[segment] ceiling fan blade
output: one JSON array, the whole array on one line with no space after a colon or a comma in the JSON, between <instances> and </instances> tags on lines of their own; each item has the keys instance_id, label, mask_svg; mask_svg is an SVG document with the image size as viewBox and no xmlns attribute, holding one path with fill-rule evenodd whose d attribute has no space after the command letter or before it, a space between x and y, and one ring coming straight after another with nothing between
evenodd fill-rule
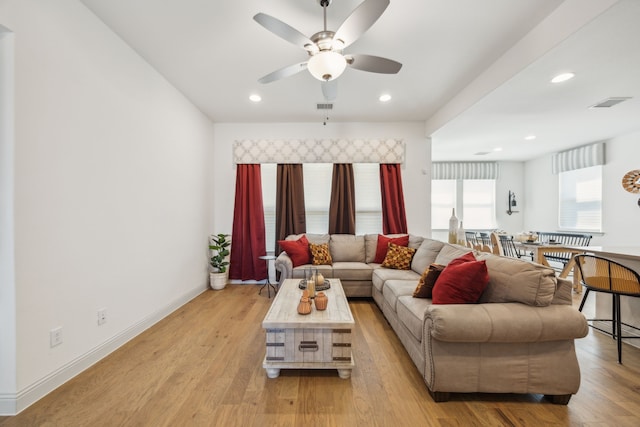
<instances>
[{"instance_id":1,"label":"ceiling fan blade","mask_svg":"<svg viewBox=\"0 0 640 427\"><path fill-rule=\"evenodd\" d=\"M321 86L322 90L325 100L329 102L334 101L337 97L337 86L338 84L336 79L333 80L321 82Z\"/></svg>"},{"instance_id":2,"label":"ceiling fan blade","mask_svg":"<svg viewBox=\"0 0 640 427\"><path fill-rule=\"evenodd\" d=\"M350 54L345 56L348 65L352 68L364 71L386 74L395 74L399 72L402 67L402 64L396 61L382 57L360 54Z\"/></svg>"},{"instance_id":3,"label":"ceiling fan blade","mask_svg":"<svg viewBox=\"0 0 640 427\"><path fill-rule=\"evenodd\" d=\"M264 76L257 81L264 84L265 84L287 77L291 76L300 72L307 69L307 62L300 62L302 63L295 64L288 66L284 67Z\"/></svg>"},{"instance_id":4,"label":"ceiling fan blade","mask_svg":"<svg viewBox=\"0 0 640 427\"><path fill-rule=\"evenodd\" d=\"M287 24L269 15L262 13L258 13L252 18L265 28L283 39L295 45L303 48L307 50L317 50L316 45L306 36Z\"/></svg>"},{"instance_id":5,"label":"ceiling fan blade","mask_svg":"<svg viewBox=\"0 0 640 427\"><path fill-rule=\"evenodd\" d=\"M366 0L361 3L341 25L334 35L334 40L339 39L344 43L345 48L354 42L378 20L389 4L391 0Z\"/></svg>"}]
</instances>

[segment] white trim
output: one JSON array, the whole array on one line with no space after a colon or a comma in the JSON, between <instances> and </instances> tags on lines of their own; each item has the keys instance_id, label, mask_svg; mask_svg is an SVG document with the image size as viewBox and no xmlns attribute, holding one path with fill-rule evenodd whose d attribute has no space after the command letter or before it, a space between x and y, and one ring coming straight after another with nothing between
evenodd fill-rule
<instances>
[{"instance_id":1,"label":"white trim","mask_svg":"<svg viewBox=\"0 0 640 427\"><path fill-rule=\"evenodd\" d=\"M97 346L30 385L21 390L16 394L8 394L0 395L0 415L15 415L28 407L43 397L107 356L114 351L199 295L207 290L208 284L204 283L187 292L180 297L134 324L117 335Z\"/></svg>"}]
</instances>

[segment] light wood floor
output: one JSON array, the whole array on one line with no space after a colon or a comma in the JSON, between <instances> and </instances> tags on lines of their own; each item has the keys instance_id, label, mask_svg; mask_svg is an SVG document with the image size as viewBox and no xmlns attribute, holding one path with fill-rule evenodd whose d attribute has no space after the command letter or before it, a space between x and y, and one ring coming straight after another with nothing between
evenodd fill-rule
<instances>
[{"instance_id":1,"label":"light wood floor","mask_svg":"<svg viewBox=\"0 0 640 427\"><path fill-rule=\"evenodd\" d=\"M264 291L260 297L255 285L231 285L221 291L207 291L99 363L14 417L0 417L0 426L277 426L565 426L640 426L640 349L625 345L623 349L623 365L616 364L615 341L591 331L588 337L577 342L582 378L581 389L567 406L552 405L535 395L453 395L452 401L438 404L433 402L419 373L373 301L365 299L349 301L356 323L354 342L355 369L350 380L339 379L335 371L283 371L278 379L268 379L262 367L264 335L261 322L271 302Z\"/></svg>"}]
</instances>

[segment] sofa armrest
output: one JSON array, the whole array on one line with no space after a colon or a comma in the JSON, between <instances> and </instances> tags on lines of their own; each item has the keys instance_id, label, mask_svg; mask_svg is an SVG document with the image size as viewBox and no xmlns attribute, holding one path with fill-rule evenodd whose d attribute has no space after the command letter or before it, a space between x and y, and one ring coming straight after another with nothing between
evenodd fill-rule
<instances>
[{"instance_id":1,"label":"sofa armrest","mask_svg":"<svg viewBox=\"0 0 640 427\"><path fill-rule=\"evenodd\" d=\"M468 304L434 305L429 306L425 314L425 335L440 341L455 342L500 342L505 343L554 341L581 338L587 335L588 329L585 317L572 306L562 305L552 305L545 307L536 307L518 303L486 303L484 304Z\"/></svg>"},{"instance_id":2,"label":"sofa armrest","mask_svg":"<svg viewBox=\"0 0 640 427\"><path fill-rule=\"evenodd\" d=\"M283 251L279 254L274 263L275 269L280 272L280 276L279 283L281 285L285 279L293 277L293 264L291 259L286 252Z\"/></svg>"}]
</instances>

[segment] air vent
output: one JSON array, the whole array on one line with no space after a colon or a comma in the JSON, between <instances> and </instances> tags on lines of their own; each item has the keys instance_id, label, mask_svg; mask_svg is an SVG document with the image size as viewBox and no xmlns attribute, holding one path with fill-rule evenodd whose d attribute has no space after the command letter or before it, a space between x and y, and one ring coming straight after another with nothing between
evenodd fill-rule
<instances>
[{"instance_id":1,"label":"air vent","mask_svg":"<svg viewBox=\"0 0 640 427\"><path fill-rule=\"evenodd\" d=\"M478 156L482 155L486 155L490 153L491 152L477 152L475 153L474 154L474 155L478 155Z\"/></svg>"},{"instance_id":2,"label":"air vent","mask_svg":"<svg viewBox=\"0 0 640 427\"><path fill-rule=\"evenodd\" d=\"M333 106L333 104L331 103L318 103L317 106L317 110L332 110Z\"/></svg>"},{"instance_id":3,"label":"air vent","mask_svg":"<svg viewBox=\"0 0 640 427\"><path fill-rule=\"evenodd\" d=\"M631 99L631 97L611 97L589 107L590 108L609 108L629 99Z\"/></svg>"}]
</instances>

